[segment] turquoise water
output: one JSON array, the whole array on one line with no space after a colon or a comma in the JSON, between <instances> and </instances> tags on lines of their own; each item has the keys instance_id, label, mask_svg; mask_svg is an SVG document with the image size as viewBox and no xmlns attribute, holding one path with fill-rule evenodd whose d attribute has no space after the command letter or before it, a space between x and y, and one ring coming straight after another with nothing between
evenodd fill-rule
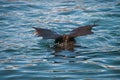
<instances>
[{"instance_id":1,"label":"turquoise water","mask_svg":"<svg viewBox=\"0 0 120 80\"><path fill-rule=\"evenodd\" d=\"M119 80L120 78L120 0L0 0L0 80L99 80L103 79L108 80ZM95 21L99 26L93 27L94 34L80 37L77 37L76 40L78 45L81 45L81 47L75 47L75 50L73 52L69 51L62 51L54 54L54 50L49 47L53 45L53 40L44 40L40 37L37 37L33 34L34 30L32 27L39 27L53 30L62 34L65 33L69 33L73 29L83 25L93 24Z\"/></svg>"}]
</instances>

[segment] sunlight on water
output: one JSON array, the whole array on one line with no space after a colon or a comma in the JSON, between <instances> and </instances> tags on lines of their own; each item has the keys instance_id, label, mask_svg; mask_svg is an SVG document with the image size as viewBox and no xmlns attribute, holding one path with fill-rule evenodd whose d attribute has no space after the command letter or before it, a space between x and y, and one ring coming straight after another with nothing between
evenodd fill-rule
<instances>
[{"instance_id":1,"label":"sunlight on water","mask_svg":"<svg viewBox=\"0 0 120 80\"><path fill-rule=\"evenodd\" d=\"M120 0L51 0L0 0L0 76L0 80L101 80L102 78L106 80L119 80L120 78L120 31ZM70 31L80 26L86 26L84 25L94 24L94 21L98 26L94 27L93 30L94 34L85 36L77 37L76 39L77 43L75 44L81 47L75 47L75 51L69 51L65 50L60 52L55 53L55 51L52 47L54 43L54 40L45 40L41 37L35 36L34 32L35 30L31 27L38 27L43 28L50 29L57 32L61 34L69 34Z\"/></svg>"}]
</instances>

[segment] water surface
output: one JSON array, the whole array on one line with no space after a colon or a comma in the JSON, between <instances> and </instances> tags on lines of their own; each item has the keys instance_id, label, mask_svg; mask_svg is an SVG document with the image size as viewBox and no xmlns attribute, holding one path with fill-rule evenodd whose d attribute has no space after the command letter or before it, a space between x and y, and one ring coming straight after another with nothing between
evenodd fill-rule
<instances>
[{"instance_id":1,"label":"water surface","mask_svg":"<svg viewBox=\"0 0 120 80\"><path fill-rule=\"evenodd\" d=\"M102 78L106 80L119 80L120 78L120 0L51 0L0 0L0 80L101 80ZM54 54L54 50L49 47L53 45L53 40L44 40L40 37L37 37L33 34L34 30L32 27L37 27L49 29L53 30L62 34L65 33L69 33L73 29L84 25L93 24L95 21L99 26L93 28L94 34L80 37L76 38L77 44L83 47L76 47L74 52L68 51L62 51Z\"/></svg>"}]
</instances>

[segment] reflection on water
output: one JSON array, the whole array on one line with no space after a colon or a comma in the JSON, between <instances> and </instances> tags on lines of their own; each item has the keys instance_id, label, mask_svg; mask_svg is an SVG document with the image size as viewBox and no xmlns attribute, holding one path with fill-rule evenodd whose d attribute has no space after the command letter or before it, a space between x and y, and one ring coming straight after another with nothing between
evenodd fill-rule
<instances>
[{"instance_id":1,"label":"reflection on water","mask_svg":"<svg viewBox=\"0 0 120 80\"><path fill-rule=\"evenodd\" d=\"M27 80L70 80L94 80L104 78L107 80L119 80L120 76L120 38L120 13L119 15L120 9L120 0L59 0L61 1L56 0L50 1L52 0L0 0L0 76L0 80L22 80L20 79ZM38 27L50 29L62 34L67 33L73 29L83 25L92 24L95 20L99 26L93 28L94 34L80 37L76 38L77 44L82 46L80 47L75 47L75 50L73 52L69 51L62 51L54 54L54 50L49 47L53 45L54 40L44 40L40 37L37 37L33 34L34 30L32 27Z\"/></svg>"}]
</instances>

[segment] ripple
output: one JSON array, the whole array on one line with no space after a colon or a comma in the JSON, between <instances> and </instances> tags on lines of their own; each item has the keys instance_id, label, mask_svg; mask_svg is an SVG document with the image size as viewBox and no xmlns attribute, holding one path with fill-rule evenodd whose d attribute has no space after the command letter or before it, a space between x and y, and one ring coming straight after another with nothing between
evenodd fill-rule
<instances>
[{"instance_id":1,"label":"ripple","mask_svg":"<svg viewBox=\"0 0 120 80\"><path fill-rule=\"evenodd\" d=\"M119 30L120 32L119 23L120 23L119 18L119 10L120 12L119 4L119 0L109 0L111 1L105 0L82 0L78 1L72 0L61 0L63 1L53 0L52 2L49 0L2 0L0 3L1 10L0 13L0 66L0 72L1 80L21 80L21 79L25 80L29 79L30 80L58 80L56 79L65 80L76 80L83 79L87 80L88 79L92 80L96 79L100 80L102 78L113 80L118 78L119 79L120 67L120 41L120 35ZM73 29L83 25L91 24L96 21L99 26L93 28L94 34L90 35L77 37L76 40L77 41L76 45L81 45L81 47L75 47L75 51L72 52L67 50L56 53L50 46L54 44L54 40L45 40L40 37L36 37L33 33L34 29L31 27L37 27L50 29L55 31L61 34L68 33Z\"/></svg>"}]
</instances>

